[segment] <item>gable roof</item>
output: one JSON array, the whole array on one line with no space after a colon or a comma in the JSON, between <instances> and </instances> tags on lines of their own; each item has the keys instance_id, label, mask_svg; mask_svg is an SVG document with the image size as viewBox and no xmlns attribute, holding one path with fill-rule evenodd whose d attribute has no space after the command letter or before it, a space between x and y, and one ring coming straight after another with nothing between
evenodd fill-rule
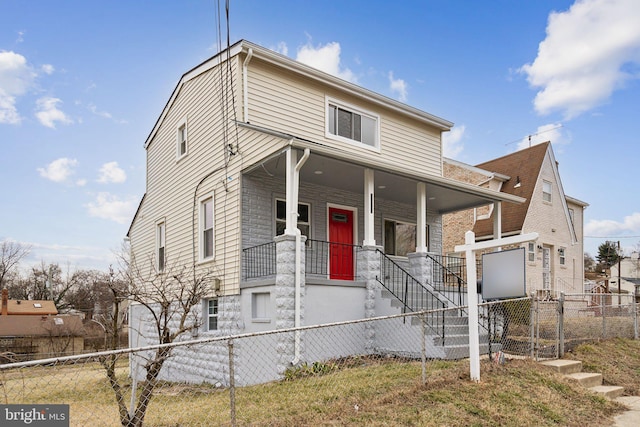
<instances>
[{"instance_id":1,"label":"gable roof","mask_svg":"<svg viewBox=\"0 0 640 427\"><path fill-rule=\"evenodd\" d=\"M511 177L503 183L501 192L521 197L527 200L521 204L510 204L502 206L502 235L517 234L522 230L525 218L529 208L531 199L546 155L551 143L546 142L476 165L476 167ZM493 218L477 220L473 230L477 237L493 235Z\"/></svg>"}]
</instances>

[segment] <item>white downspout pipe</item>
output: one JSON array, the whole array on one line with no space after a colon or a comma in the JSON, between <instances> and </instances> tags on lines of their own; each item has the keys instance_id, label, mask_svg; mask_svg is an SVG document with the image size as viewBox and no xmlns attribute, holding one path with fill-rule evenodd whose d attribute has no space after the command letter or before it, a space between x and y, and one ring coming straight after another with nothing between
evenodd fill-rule
<instances>
[{"instance_id":1,"label":"white downspout pipe","mask_svg":"<svg viewBox=\"0 0 640 427\"><path fill-rule=\"evenodd\" d=\"M310 156L310 149L306 148L303 155L294 168L293 197L295 211L290 212L295 219L294 221L295 241L295 320L294 326L298 329L301 325L301 243L301 233L297 225L297 220L298 214L297 210L298 206L299 178L299 173L302 167ZM300 362L300 331L296 330L295 335L295 341L294 358L291 363L294 367Z\"/></svg>"},{"instance_id":2,"label":"white downspout pipe","mask_svg":"<svg viewBox=\"0 0 640 427\"><path fill-rule=\"evenodd\" d=\"M243 63L243 112L244 122L249 123L248 97L248 65L252 58L253 52L252 48L248 48L247 55Z\"/></svg>"}]
</instances>

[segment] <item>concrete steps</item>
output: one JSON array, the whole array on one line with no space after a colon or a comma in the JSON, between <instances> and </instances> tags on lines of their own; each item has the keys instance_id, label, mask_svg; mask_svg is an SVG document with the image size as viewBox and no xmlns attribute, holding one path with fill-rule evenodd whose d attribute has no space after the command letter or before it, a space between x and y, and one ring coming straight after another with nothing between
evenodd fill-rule
<instances>
[{"instance_id":1,"label":"concrete steps","mask_svg":"<svg viewBox=\"0 0 640 427\"><path fill-rule=\"evenodd\" d=\"M541 362L542 365L551 369L563 375L570 380L577 382L595 393L610 399L615 399L623 394L625 388L618 386L608 386L602 385L603 377L601 373L588 373L582 372L582 361L559 359Z\"/></svg>"}]
</instances>

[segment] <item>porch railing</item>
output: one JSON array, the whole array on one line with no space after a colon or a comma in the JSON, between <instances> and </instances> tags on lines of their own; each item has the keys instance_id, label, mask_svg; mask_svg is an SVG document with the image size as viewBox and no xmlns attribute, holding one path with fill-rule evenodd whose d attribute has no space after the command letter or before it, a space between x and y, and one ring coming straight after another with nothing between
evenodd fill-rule
<instances>
[{"instance_id":1,"label":"porch railing","mask_svg":"<svg viewBox=\"0 0 640 427\"><path fill-rule=\"evenodd\" d=\"M444 346L445 330L445 313L446 303L441 300L408 273L398 264L381 251L377 250L380 257L380 275L376 277L377 281L396 298L402 303L402 313L415 311L432 310L428 315L427 326L442 338Z\"/></svg>"},{"instance_id":2,"label":"porch railing","mask_svg":"<svg viewBox=\"0 0 640 427\"><path fill-rule=\"evenodd\" d=\"M344 244L308 239L305 245L305 274L310 275L315 275L343 280L353 280L357 275L357 253L361 246ZM276 245L274 241L243 249L243 276L245 280L272 276L276 275ZM330 270L330 263L335 263L345 267Z\"/></svg>"},{"instance_id":3,"label":"porch railing","mask_svg":"<svg viewBox=\"0 0 640 427\"><path fill-rule=\"evenodd\" d=\"M243 266L243 276L245 280L263 277L274 276L276 273L276 246L275 242L270 242L243 249L243 256L242 260Z\"/></svg>"},{"instance_id":4,"label":"porch railing","mask_svg":"<svg viewBox=\"0 0 640 427\"><path fill-rule=\"evenodd\" d=\"M455 304L459 306L466 305L467 282L466 269L466 261L464 258L431 254L426 254L427 259L431 260L432 270L432 284L433 288ZM480 260L476 260L476 266L477 276L482 278L482 264Z\"/></svg>"}]
</instances>

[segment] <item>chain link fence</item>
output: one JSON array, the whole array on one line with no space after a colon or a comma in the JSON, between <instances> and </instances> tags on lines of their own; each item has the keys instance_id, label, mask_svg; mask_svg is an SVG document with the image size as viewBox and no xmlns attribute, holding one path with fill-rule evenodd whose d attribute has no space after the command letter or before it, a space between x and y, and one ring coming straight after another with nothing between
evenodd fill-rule
<instances>
[{"instance_id":1,"label":"chain link fence","mask_svg":"<svg viewBox=\"0 0 640 427\"><path fill-rule=\"evenodd\" d=\"M176 426L321 424L328 411L348 424L350 414L371 403L384 405L375 399L379 391L392 388L407 391L430 380L443 365L468 356L468 326L464 309L457 308L250 334L181 341L172 344L0 365L0 396L4 405L69 405L70 426ZM480 347L486 363L501 362L503 357L547 358L558 357L580 342L615 337L637 338L637 307L632 296L604 296L595 302L592 295L567 295L555 302L528 298L480 304Z\"/></svg>"}]
</instances>

